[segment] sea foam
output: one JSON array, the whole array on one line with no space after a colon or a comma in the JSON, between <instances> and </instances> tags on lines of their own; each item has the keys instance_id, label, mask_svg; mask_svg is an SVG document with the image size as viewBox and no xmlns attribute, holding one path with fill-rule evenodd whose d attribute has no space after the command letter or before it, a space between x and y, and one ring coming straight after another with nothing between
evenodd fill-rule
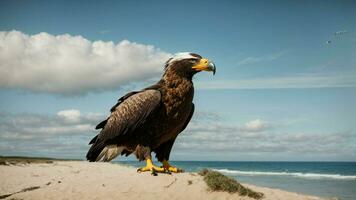
<instances>
[{"instance_id":1,"label":"sea foam","mask_svg":"<svg viewBox=\"0 0 356 200\"><path fill-rule=\"evenodd\" d=\"M311 173L291 172L272 172L252 171L242 171L238 170L220 169L212 169L212 170L227 174L245 175L252 176L292 176L301 178L318 179L335 179L352 180L356 180L356 176L352 175L329 174Z\"/></svg>"}]
</instances>

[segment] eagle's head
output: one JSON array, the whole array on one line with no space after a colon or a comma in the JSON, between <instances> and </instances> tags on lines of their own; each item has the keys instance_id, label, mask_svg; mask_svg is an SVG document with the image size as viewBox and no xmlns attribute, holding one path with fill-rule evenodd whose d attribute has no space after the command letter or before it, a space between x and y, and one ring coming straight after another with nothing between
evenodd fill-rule
<instances>
[{"instance_id":1,"label":"eagle's head","mask_svg":"<svg viewBox=\"0 0 356 200\"><path fill-rule=\"evenodd\" d=\"M183 77L190 78L190 79L197 73L201 71L209 71L213 72L214 75L216 71L216 69L215 64L207 59L208 58L203 58L199 55L194 53L186 52L181 52L183 53L178 53L176 54L171 58L167 61L165 67L166 73L173 73L176 75Z\"/></svg>"}]
</instances>

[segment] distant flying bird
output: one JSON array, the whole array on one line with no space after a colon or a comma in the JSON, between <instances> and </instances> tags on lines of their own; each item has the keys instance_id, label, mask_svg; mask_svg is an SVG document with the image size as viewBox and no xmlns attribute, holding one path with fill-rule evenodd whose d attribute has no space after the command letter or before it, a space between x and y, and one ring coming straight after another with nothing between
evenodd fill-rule
<instances>
[{"instance_id":1,"label":"distant flying bird","mask_svg":"<svg viewBox=\"0 0 356 200\"><path fill-rule=\"evenodd\" d=\"M334 32L334 36L341 35L347 33L347 31L345 30L340 31Z\"/></svg>"},{"instance_id":2,"label":"distant flying bird","mask_svg":"<svg viewBox=\"0 0 356 200\"><path fill-rule=\"evenodd\" d=\"M111 113L109 117L97 125L95 129L101 129L100 133L90 141L91 146L86 156L89 161L110 161L119 155L123 155L127 156L134 153L139 161L146 160L146 166L138 169L139 172L150 171L153 175L157 172L181 172L182 170L172 166L168 162L171 150L177 136L185 129L192 117L194 110L193 98L194 90L192 79L195 74L201 71L211 71L215 74L216 69L213 63L197 54L191 53L178 53L171 58L166 62L163 75L160 81L153 85L139 91L134 91L127 94L120 98L116 104L111 109ZM158 167L152 164L151 152L155 152L157 160L163 163L163 167Z\"/></svg>"}]
</instances>

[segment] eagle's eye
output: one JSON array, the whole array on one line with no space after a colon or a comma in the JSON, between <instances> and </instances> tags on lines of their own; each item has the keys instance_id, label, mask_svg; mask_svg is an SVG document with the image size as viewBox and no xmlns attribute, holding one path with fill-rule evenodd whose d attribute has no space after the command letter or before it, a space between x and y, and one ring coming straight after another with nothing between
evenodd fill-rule
<instances>
[{"instance_id":1,"label":"eagle's eye","mask_svg":"<svg viewBox=\"0 0 356 200\"><path fill-rule=\"evenodd\" d=\"M188 60L190 61L188 62L192 62L190 63L194 64L198 62L198 59L193 58Z\"/></svg>"}]
</instances>

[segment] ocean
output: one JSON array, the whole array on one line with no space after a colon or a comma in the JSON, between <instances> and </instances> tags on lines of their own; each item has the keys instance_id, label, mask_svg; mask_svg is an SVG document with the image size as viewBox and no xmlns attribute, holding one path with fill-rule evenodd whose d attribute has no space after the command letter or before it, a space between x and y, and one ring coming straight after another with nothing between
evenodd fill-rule
<instances>
[{"instance_id":1,"label":"ocean","mask_svg":"<svg viewBox=\"0 0 356 200\"><path fill-rule=\"evenodd\" d=\"M196 172L206 168L218 171L229 176L233 177L242 183L246 183L264 187L277 188L289 191L329 198L336 198L340 200L356 200L356 162L232 162L210 161L172 161L171 164L183 169L188 172ZM118 163L138 167L145 165L145 162L129 161L115 161Z\"/></svg>"}]
</instances>

